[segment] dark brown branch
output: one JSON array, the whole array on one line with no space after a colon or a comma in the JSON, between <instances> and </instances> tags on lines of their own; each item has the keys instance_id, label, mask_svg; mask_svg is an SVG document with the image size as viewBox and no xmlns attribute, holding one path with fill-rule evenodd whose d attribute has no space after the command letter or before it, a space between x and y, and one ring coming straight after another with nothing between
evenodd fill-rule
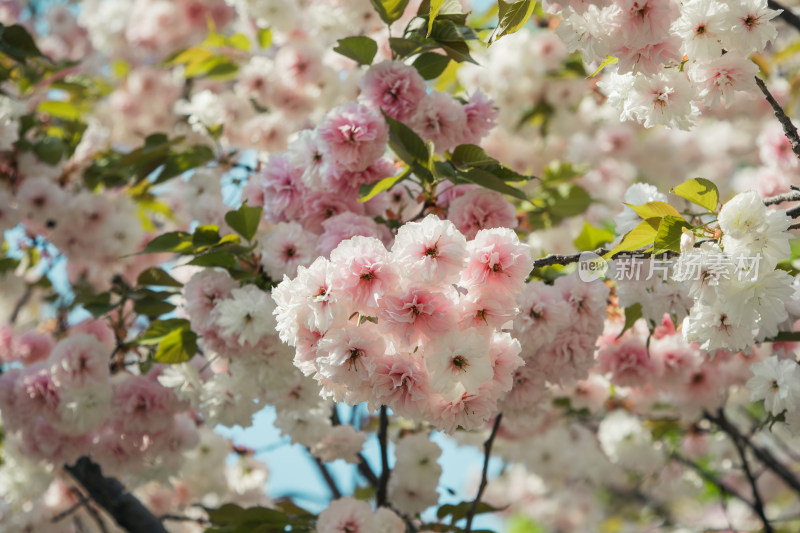
<instances>
[{"instance_id":1,"label":"dark brown branch","mask_svg":"<svg viewBox=\"0 0 800 533\"><path fill-rule=\"evenodd\" d=\"M379 414L379 427L378 438L380 447L381 459L381 464L382 468L376 492L377 506L388 506L387 497L388 483L391 471L389 467L388 458L388 414L386 406L381 406Z\"/></svg>"},{"instance_id":2,"label":"dark brown branch","mask_svg":"<svg viewBox=\"0 0 800 533\"><path fill-rule=\"evenodd\" d=\"M776 10L782 10L782 12L778 17L783 20L788 24L792 26L796 29L800 30L800 18L792 10L773 0L768 0L767 4L769 8Z\"/></svg>"},{"instance_id":3,"label":"dark brown branch","mask_svg":"<svg viewBox=\"0 0 800 533\"><path fill-rule=\"evenodd\" d=\"M773 533L774 531L765 513L763 501L758 487L756 478L753 474L743 445L736 439L732 439L742 463L742 467L750 485L754 501L752 507L761 520L764 525L764 529L765 533Z\"/></svg>"},{"instance_id":4,"label":"dark brown branch","mask_svg":"<svg viewBox=\"0 0 800 533\"><path fill-rule=\"evenodd\" d=\"M330 472L327 467L322 460L316 457L313 457L315 464L316 464L334 499L342 498L342 494Z\"/></svg>"},{"instance_id":5,"label":"dark brown branch","mask_svg":"<svg viewBox=\"0 0 800 533\"><path fill-rule=\"evenodd\" d=\"M83 495L79 490L73 487L71 490L78 498L77 502L69 508L61 512L52 518L51 521L52 523L56 523L62 520L77 511L82 506L87 504L90 500Z\"/></svg>"},{"instance_id":6,"label":"dark brown branch","mask_svg":"<svg viewBox=\"0 0 800 533\"><path fill-rule=\"evenodd\" d=\"M74 465L65 465L65 469L86 491L91 499L106 511L116 522L123 529L130 533L167 533L162 523L136 498L127 492L123 484L115 478L104 477L99 466L86 456L78 459Z\"/></svg>"},{"instance_id":7,"label":"dark brown branch","mask_svg":"<svg viewBox=\"0 0 800 533\"><path fill-rule=\"evenodd\" d=\"M611 250L603 248L599 248L591 252L586 251L574 254L564 255L552 254L536 260L533 263L533 269L539 268L552 265L565 265L578 262L583 254L588 253L593 253L601 257L610 252ZM652 252L636 251L620 251L612 256L611 259L616 259L622 257L627 257L644 258L653 256ZM671 251L658 255L663 256L672 257L680 255Z\"/></svg>"},{"instance_id":8,"label":"dark brown branch","mask_svg":"<svg viewBox=\"0 0 800 533\"><path fill-rule=\"evenodd\" d=\"M587 251L566 255L553 254L534 260L533 265L533 269L554 265L567 265L580 261L581 255L585 253L593 253L601 257L610 252L610 249L603 248L599 248L591 252ZM764 204L768 206L775 205L786 202L800 201L800 191L796 190L790 192L770 197L764 199ZM649 252L633 251L620 251L611 258L613 259L630 256L640 258L649 257L653 254ZM786 214L791 218L796 218L800 217L800 205L786 210ZM800 229L800 223L791 225L787 229L789 230ZM679 254L672 252L666 252L667 257L672 257ZM700 239L694 246L697 247L705 241Z\"/></svg>"},{"instance_id":9,"label":"dark brown branch","mask_svg":"<svg viewBox=\"0 0 800 533\"><path fill-rule=\"evenodd\" d=\"M359 453L357 456L359 460L357 467L359 472L367 481L373 488L377 488L379 483L379 479L373 471L363 454Z\"/></svg>"},{"instance_id":10,"label":"dark brown branch","mask_svg":"<svg viewBox=\"0 0 800 533\"><path fill-rule=\"evenodd\" d=\"M10 316L9 321L11 325L15 324L23 307L27 304L31 297L33 292L33 288L31 285L27 285L24 292L20 298L16 303Z\"/></svg>"},{"instance_id":11,"label":"dark brown branch","mask_svg":"<svg viewBox=\"0 0 800 533\"><path fill-rule=\"evenodd\" d=\"M360 452L357 456L359 460L357 467L359 472L373 488L378 488L379 480L366 459ZM333 405L331 413L331 421L334 426L342 425L337 409L337 405ZM360 430L358 427L354 426L356 430Z\"/></svg>"},{"instance_id":12,"label":"dark brown branch","mask_svg":"<svg viewBox=\"0 0 800 533\"><path fill-rule=\"evenodd\" d=\"M755 81L773 110L776 117L782 125L785 135L789 140L794 154L800 159L800 137L796 128L790 119L769 91L763 81L759 78L755 76Z\"/></svg>"},{"instance_id":13,"label":"dark brown branch","mask_svg":"<svg viewBox=\"0 0 800 533\"><path fill-rule=\"evenodd\" d=\"M477 494L470 507L466 516L466 525L463 533L470 533L472 529L472 523L480 501L488 483L488 467L493 443L498 431L502 418L502 413L499 413L495 419L491 432L488 438L484 443L484 461L481 479Z\"/></svg>"}]
</instances>

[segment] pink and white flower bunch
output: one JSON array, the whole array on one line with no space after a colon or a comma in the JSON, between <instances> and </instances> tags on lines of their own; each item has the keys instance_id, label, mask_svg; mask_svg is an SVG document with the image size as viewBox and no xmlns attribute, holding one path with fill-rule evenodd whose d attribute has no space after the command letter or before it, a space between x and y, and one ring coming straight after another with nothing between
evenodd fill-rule
<instances>
[{"instance_id":1,"label":"pink and white flower bunch","mask_svg":"<svg viewBox=\"0 0 800 533\"><path fill-rule=\"evenodd\" d=\"M424 220L403 225L389 251L379 239L358 236L340 243L328 259L319 257L308 267L299 267L296 278L286 278L271 292L276 303L277 329L283 341L296 348L295 365L322 385L322 394L353 405L367 401L372 409L385 404L398 414L413 419L423 419L450 433L458 427L475 428L495 414L497 402L511 387L511 375L521 364L519 342L506 331L516 312L515 296L523 287L533 264L528 247L521 243L510 228L481 229L470 242L450 222L429 214Z\"/></svg>"}]
</instances>

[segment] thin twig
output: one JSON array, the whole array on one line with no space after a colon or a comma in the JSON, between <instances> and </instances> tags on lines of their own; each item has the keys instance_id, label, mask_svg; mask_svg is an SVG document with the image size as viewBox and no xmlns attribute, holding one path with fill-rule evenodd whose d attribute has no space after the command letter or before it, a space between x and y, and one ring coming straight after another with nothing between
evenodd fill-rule
<instances>
[{"instance_id":1,"label":"thin twig","mask_svg":"<svg viewBox=\"0 0 800 533\"><path fill-rule=\"evenodd\" d=\"M776 117L783 127L784 133L789 140L793 151L796 156L800 159L800 137L796 128L793 124L791 120L774 98L767 88L764 82L760 78L755 77L756 82L768 102L772 108Z\"/></svg>"},{"instance_id":2,"label":"thin twig","mask_svg":"<svg viewBox=\"0 0 800 533\"><path fill-rule=\"evenodd\" d=\"M704 416L710 421L714 423L724 432L730 436L732 440L741 442L753 452L754 456L786 483L785 484L791 488L798 494L800 494L800 481L795 474L779 461L767 450L757 445L741 433L738 428L731 423L726 417L723 410L719 409L716 416L704 411Z\"/></svg>"},{"instance_id":3,"label":"thin twig","mask_svg":"<svg viewBox=\"0 0 800 533\"><path fill-rule=\"evenodd\" d=\"M335 480L326 466L320 458L313 457L315 464L316 464L334 499L338 499L342 497L341 491L338 487Z\"/></svg>"},{"instance_id":4,"label":"thin twig","mask_svg":"<svg viewBox=\"0 0 800 533\"><path fill-rule=\"evenodd\" d=\"M495 419L491 432L488 438L484 443L484 461L481 479L477 494L470 507L466 516L466 525L463 533L470 533L472 529L472 523L482 496L488 483L488 467L493 443L498 431L502 418L502 413L499 413Z\"/></svg>"},{"instance_id":5,"label":"thin twig","mask_svg":"<svg viewBox=\"0 0 800 533\"><path fill-rule=\"evenodd\" d=\"M52 524L60 521L72 514L89 501L89 499L87 498L76 489L72 488L72 492L78 496L78 501L73 505L67 509L54 516L51 520Z\"/></svg>"},{"instance_id":6,"label":"thin twig","mask_svg":"<svg viewBox=\"0 0 800 533\"><path fill-rule=\"evenodd\" d=\"M10 326L15 324L21 311L32 295L33 291L32 285L27 285L24 292L20 298L16 303L14 307L11 315L9 319Z\"/></svg>"},{"instance_id":7,"label":"thin twig","mask_svg":"<svg viewBox=\"0 0 800 533\"><path fill-rule=\"evenodd\" d=\"M783 20L788 24L799 30L800 30L800 18L792 10L773 0L768 0L767 4L769 8L776 10L782 10L782 12L778 17Z\"/></svg>"},{"instance_id":8,"label":"thin twig","mask_svg":"<svg viewBox=\"0 0 800 533\"><path fill-rule=\"evenodd\" d=\"M753 505L753 509L759 517L764 525L764 529L765 533L773 533L774 531L765 513L764 506L757 484L756 478L753 474L742 443L737 439L732 439L742 462L742 466L751 488L754 500Z\"/></svg>"},{"instance_id":9,"label":"thin twig","mask_svg":"<svg viewBox=\"0 0 800 533\"><path fill-rule=\"evenodd\" d=\"M676 453L672 453L670 458L687 466L696 472L701 478L710 483L722 493L728 496L738 499L747 505L752 509L755 504L732 488L726 485L713 474L704 469L703 467L687 458Z\"/></svg>"},{"instance_id":10,"label":"thin twig","mask_svg":"<svg viewBox=\"0 0 800 533\"><path fill-rule=\"evenodd\" d=\"M387 506L387 495L388 483L390 475L390 470L388 460L388 417L387 408L385 405L380 407L379 418L379 428L378 437L380 448L382 469L377 488L376 494L377 506Z\"/></svg>"}]
</instances>

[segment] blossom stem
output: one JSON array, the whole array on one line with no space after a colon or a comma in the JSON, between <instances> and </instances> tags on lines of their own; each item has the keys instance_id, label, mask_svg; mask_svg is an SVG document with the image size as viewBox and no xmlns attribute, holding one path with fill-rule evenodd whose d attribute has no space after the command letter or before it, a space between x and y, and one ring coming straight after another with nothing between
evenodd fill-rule
<instances>
[{"instance_id":1,"label":"blossom stem","mask_svg":"<svg viewBox=\"0 0 800 533\"><path fill-rule=\"evenodd\" d=\"M489 461L494 440L497 434L502 418L502 413L499 413L495 419L491 432L488 438L484 443L484 461L481 479L477 494L470 507L466 516L467 522L463 533L470 533L472 529L472 523L482 496L488 483L488 469Z\"/></svg>"}]
</instances>

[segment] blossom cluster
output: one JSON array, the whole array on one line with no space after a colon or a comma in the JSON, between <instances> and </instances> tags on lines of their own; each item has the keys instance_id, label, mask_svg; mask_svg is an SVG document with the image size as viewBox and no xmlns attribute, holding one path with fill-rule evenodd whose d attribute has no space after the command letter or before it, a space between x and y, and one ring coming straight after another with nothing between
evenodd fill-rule
<instances>
[{"instance_id":1,"label":"blossom cluster","mask_svg":"<svg viewBox=\"0 0 800 533\"><path fill-rule=\"evenodd\" d=\"M285 151L272 152L264 164L264 170L249 180L243 194L249 205L263 206L265 219L275 225L262 239L262 262L267 273L276 280L285 275L295 276L298 265L307 266L319 255L327 256L343 240L357 235L377 238L389 245L392 236L386 227L375 223L376 216L408 221L424 207L409 191L419 189L412 183L411 188L398 186L366 203L359 202L359 187L396 175L395 165L384 156L388 139L388 127L381 113L407 124L424 140L432 142L438 154L464 143L478 143L494 125L495 110L492 101L479 91L474 92L465 105L442 91L426 92L426 84L416 69L398 61L385 61L373 65L359 82L360 94L357 102L350 102L329 111L317 127L298 132ZM471 237L481 228L515 227L516 219L514 209L499 193L461 186L449 193L452 205L447 217L455 222L459 230ZM448 186L442 185L439 192L446 193Z\"/></svg>"},{"instance_id":2,"label":"blossom cluster","mask_svg":"<svg viewBox=\"0 0 800 533\"><path fill-rule=\"evenodd\" d=\"M777 30L771 20L781 12L767 8L767 0L739 0L732 2L712 0L694 0L683 2L668 0L622 0L596 3L570 3L562 9L563 22L556 31L571 51L580 51L587 64L602 62L608 57L617 58L616 70L602 80L600 86L618 110L622 120L635 120L648 127L660 124L686 129L691 126L699 114L701 104L712 108L722 100L729 107L737 91L751 91L755 86L753 79L759 68L748 60L748 54L763 51L768 42L776 40ZM552 9L560 9L562 2L553 2Z\"/></svg>"},{"instance_id":3,"label":"blossom cluster","mask_svg":"<svg viewBox=\"0 0 800 533\"><path fill-rule=\"evenodd\" d=\"M793 277L783 270L775 268L780 260L789 255L789 218L783 210L769 210L757 193L750 191L738 195L725 204L719 212L718 222L722 232L721 247L713 243L702 243L699 249L702 277L691 279L688 268L682 268L683 256L677 261L673 276L677 281L688 282L689 294L694 303L683 325L684 336L689 342L699 342L702 348L711 351L721 348L737 351L745 349L754 343L775 337L780 330L791 329L790 310L792 317L796 316L796 290ZM749 276L736 275L736 270L747 269ZM720 263L719 258L723 252L731 260ZM694 253L689 256L698 263ZM747 260L755 256L759 261Z\"/></svg>"},{"instance_id":4,"label":"blossom cluster","mask_svg":"<svg viewBox=\"0 0 800 533\"><path fill-rule=\"evenodd\" d=\"M295 365L320 383L324 395L352 405L366 401L374 409L384 404L401 416L427 420L444 431L477 427L495 413L498 399L511 388L513 372L521 363L519 342L500 328L515 317L515 294L521 291L533 263L528 247L520 243L513 231L503 228L480 230L470 242L450 222L429 214L423 221L406 223L398 232L390 251L376 238L356 237L342 242L331 254L330 261L319 257L307 268L299 266L297 278L285 278L273 291L280 339L296 348Z\"/></svg>"},{"instance_id":5,"label":"blossom cluster","mask_svg":"<svg viewBox=\"0 0 800 533\"><path fill-rule=\"evenodd\" d=\"M26 457L52 464L68 464L89 452L107 473L115 475L128 475L145 465L165 475L178 469L183 459L181 454L197 444L197 432L194 422L173 392L157 383L156 375L111 374L108 361L113 335L103 323L91 321L77 325L71 335L55 343L48 335L30 335L24 341L30 350L25 367L11 369L0 377L0 407L3 413L4 428L14 444L24 450Z\"/></svg>"}]
</instances>

